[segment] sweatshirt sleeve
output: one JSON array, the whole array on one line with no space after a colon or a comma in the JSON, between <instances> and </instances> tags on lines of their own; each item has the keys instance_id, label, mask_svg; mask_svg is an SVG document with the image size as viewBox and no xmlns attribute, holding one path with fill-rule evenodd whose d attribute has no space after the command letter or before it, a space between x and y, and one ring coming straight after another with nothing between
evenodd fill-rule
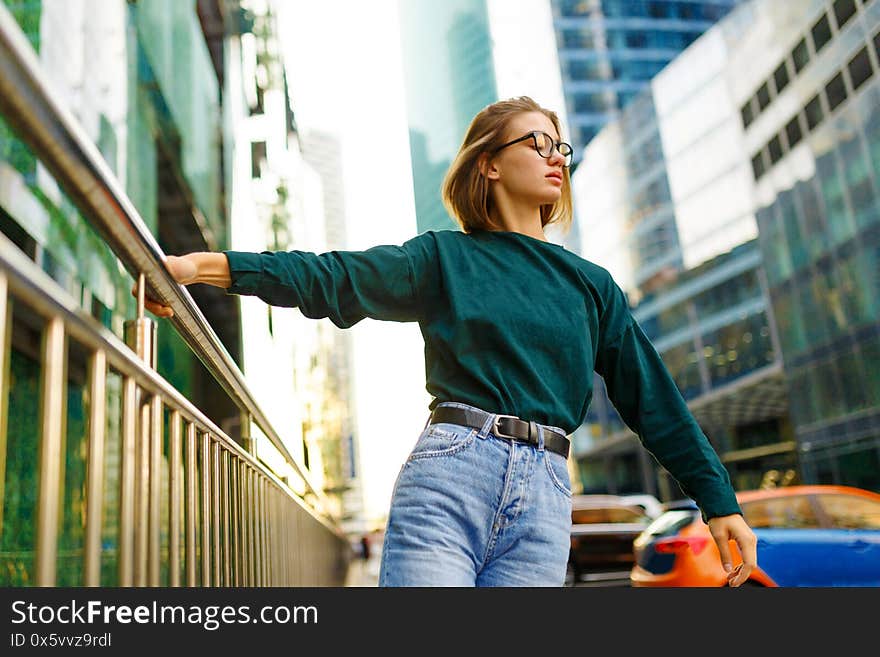
<instances>
[{"instance_id":1,"label":"sweatshirt sleeve","mask_svg":"<svg viewBox=\"0 0 880 657\"><path fill-rule=\"evenodd\" d=\"M256 296L271 305L299 308L304 316L315 319L328 317L339 328L349 328L364 318L402 322L417 321L421 313L416 274L426 269L424 263L414 264L411 253L421 258L428 257L425 249L415 248L416 237L402 245L379 245L363 251L334 251L318 254L305 251L273 252L254 252L223 251L228 258L232 284L226 291L231 294Z\"/></svg>"},{"instance_id":2,"label":"sweatshirt sleeve","mask_svg":"<svg viewBox=\"0 0 880 657\"><path fill-rule=\"evenodd\" d=\"M697 502L705 522L712 517L741 513L728 473L711 444L697 423L661 358L635 319L631 316L625 295L616 283L610 280L606 305L601 317L595 369L604 379L610 399L628 427L636 433L644 446L653 456L677 481L685 494Z\"/></svg>"}]
</instances>

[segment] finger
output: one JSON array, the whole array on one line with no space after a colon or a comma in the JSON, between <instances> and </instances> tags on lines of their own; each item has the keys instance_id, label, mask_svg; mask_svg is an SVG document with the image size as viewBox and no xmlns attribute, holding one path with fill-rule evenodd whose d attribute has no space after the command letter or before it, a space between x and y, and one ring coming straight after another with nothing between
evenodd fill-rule
<instances>
[{"instance_id":1,"label":"finger","mask_svg":"<svg viewBox=\"0 0 880 657\"><path fill-rule=\"evenodd\" d=\"M173 316L173 310L167 305L157 302L145 300L145 309L159 317L169 317Z\"/></svg>"},{"instance_id":2,"label":"finger","mask_svg":"<svg viewBox=\"0 0 880 657\"><path fill-rule=\"evenodd\" d=\"M742 537L737 537L737 545L743 558L742 567L735 580L738 586L748 580L752 572L757 565L757 559L756 540L752 534Z\"/></svg>"},{"instance_id":3,"label":"finger","mask_svg":"<svg viewBox=\"0 0 880 657\"><path fill-rule=\"evenodd\" d=\"M724 569L726 573L730 573L732 570L732 561L729 544L729 540L726 533L722 536L713 536L719 551L719 555Z\"/></svg>"}]
</instances>

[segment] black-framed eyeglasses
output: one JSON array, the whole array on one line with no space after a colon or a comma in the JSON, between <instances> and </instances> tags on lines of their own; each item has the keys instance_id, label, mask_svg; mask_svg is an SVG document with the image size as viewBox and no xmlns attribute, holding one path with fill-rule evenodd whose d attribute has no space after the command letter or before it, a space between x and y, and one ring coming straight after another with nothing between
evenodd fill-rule
<instances>
[{"instance_id":1,"label":"black-framed eyeglasses","mask_svg":"<svg viewBox=\"0 0 880 657\"><path fill-rule=\"evenodd\" d=\"M495 151L496 153L505 148L531 138L534 142L535 150L544 158L549 159L552 155L554 148L565 158L564 167L569 167L572 159L573 150L571 145L562 141L554 141L552 137L546 133L541 131L533 131L521 137L502 145Z\"/></svg>"}]
</instances>

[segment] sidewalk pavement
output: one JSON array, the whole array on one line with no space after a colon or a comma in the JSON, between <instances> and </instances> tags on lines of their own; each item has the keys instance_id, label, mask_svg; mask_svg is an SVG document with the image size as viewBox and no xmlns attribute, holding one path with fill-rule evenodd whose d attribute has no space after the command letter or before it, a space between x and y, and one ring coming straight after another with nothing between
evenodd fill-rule
<instances>
[{"instance_id":1,"label":"sidewalk pavement","mask_svg":"<svg viewBox=\"0 0 880 657\"><path fill-rule=\"evenodd\" d=\"M379 555L371 555L367 561L361 558L353 558L350 562L345 584L346 587L377 587L378 585L380 560Z\"/></svg>"}]
</instances>

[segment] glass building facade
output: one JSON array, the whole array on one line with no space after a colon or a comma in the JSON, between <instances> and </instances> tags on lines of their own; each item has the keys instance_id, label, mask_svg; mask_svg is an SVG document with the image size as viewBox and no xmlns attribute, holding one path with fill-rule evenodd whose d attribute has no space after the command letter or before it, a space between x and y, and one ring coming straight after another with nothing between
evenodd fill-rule
<instances>
[{"instance_id":1,"label":"glass building facade","mask_svg":"<svg viewBox=\"0 0 880 657\"><path fill-rule=\"evenodd\" d=\"M791 416L804 478L809 482L847 484L880 491L880 175L880 3L870 0L812 1L805 4L801 19L792 23L789 13L770 3L762 7L761 20L772 27L776 44L775 56L764 63L738 100L758 199L757 221L772 303L778 317L786 377L791 397Z\"/></svg>"},{"instance_id":2,"label":"glass building facade","mask_svg":"<svg viewBox=\"0 0 880 657\"><path fill-rule=\"evenodd\" d=\"M790 382L784 371L781 331L776 318L785 311L771 303L771 286L764 264L764 250L758 227L759 196L739 100L755 80L756 53L770 53L775 32L759 21L770 2L752 2L739 7L703 35L653 79L649 87L600 132L585 150L585 158L574 177L576 204L582 228L584 256L607 268L629 296L634 316L654 344L695 417L724 462L737 489L755 488L771 479L808 480L808 473L801 467L789 399ZM634 434L621 422L597 375L594 402L588 422L575 433L575 450L585 491L621 493L647 491L668 499L682 496L670 477L646 454ZM789 5L788 20L800 15Z\"/></svg>"},{"instance_id":3,"label":"glass building facade","mask_svg":"<svg viewBox=\"0 0 880 657\"><path fill-rule=\"evenodd\" d=\"M166 253L226 247L226 222L222 191L220 97L222 71L215 68L195 5L161 0L137 4L110 1L96 14L81 3L44 3L37 0L2 0L3 8L11 14L35 50L43 74L95 146ZM68 292L73 302L122 339L124 322L137 316L129 274L40 160L6 121L0 117L0 231ZM7 432L0 481L0 586L33 584L40 428L32 419L39 416L41 320L22 307L13 309ZM82 581L84 535L88 394L85 347L70 339L64 417L62 505L58 539L57 585L72 585ZM235 411L218 385L174 330L158 331L157 371L219 423ZM116 582L121 424L122 376L112 369L108 375L101 571L102 585ZM238 357L238 309L234 302L193 293L233 356Z\"/></svg>"},{"instance_id":4,"label":"glass building facade","mask_svg":"<svg viewBox=\"0 0 880 657\"><path fill-rule=\"evenodd\" d=\"M555 27L564 88L576 162L580 161L584 146L646 87L652 78L682 51L741 0L552 0Z\"/></svg>"},{"instance_id":5,"label":"glass building facade","mask_svg":"<svg viewBox=\"0 0 880 657\"><path fill-rule=\"evenodd\" d=\"M443 178L463 139L471 120L482 108L498 99L492 54L492 46L485 0L451 0L444 2L429 0L400 0L399 7L415 204L418 232L457 228L442 204L440 193Z\"/></svg>"}]
</instances>

